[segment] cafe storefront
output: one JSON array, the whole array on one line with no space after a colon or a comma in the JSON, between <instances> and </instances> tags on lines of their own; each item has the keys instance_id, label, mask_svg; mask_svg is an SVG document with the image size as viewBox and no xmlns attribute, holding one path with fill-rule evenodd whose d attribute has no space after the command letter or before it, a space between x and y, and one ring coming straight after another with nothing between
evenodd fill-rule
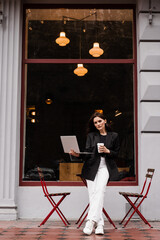
<instances>
[{"instance_id":1,"label":"cafe storefront","mask_svg":"<svg viewBox=\"0 0 160 240\"><path fill-rule=\"evenodd\" d=\"M106 2L88 2L84 4L80 1L75 4L71 2L41 1L22 1L18 0L12 1L8 0L1 2L2 15L0 43L1 53L0 52L1 106L0 124L1 130L1 158L0 219L31 218L42 218L49 207L43 197L37 170L37 165L45 171L45 178L52 191L68 191L72 193L64 202L62 207L69 219L77 219L88 201L87 191L78 175L83 165L83 159L70 158L69 154L65 153L59 136L73 135L77 137L79 146L82 152L85 146L87 121L92 113L96 111L103 112L107 117L107 121L110 127L119 134L120 142L120 151L117 159L115 159L119 176L107 186L105 205L109 207L110 214L115 221L121 219L127 207L117 192L123 190L139 191L147 168L158 168L159 164L158 157L159 152L158 143L160 139L159 114L159 69L158 61L160 54L159 44L160 38L156 33L160 25L160 19L158 13L158 3L151 1L152 12L148 10L148 6L142 1L130 1ZM147 202L144 209L151 220L158 219L158 213L147 209ZM158 195L155 199L149 199L150 203L158 204ZM156 192L156 182L153 187Z\"/></svg>"}]
</instances>

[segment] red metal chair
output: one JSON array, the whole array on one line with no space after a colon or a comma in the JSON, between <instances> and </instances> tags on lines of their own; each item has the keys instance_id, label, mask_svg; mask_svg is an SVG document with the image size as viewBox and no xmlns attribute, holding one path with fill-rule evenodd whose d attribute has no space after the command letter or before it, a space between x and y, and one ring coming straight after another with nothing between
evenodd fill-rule
<instances>
[{"instance_id":1,"label":"red metal chair","mask_svg":"<svg viewBox=\"0 0 160 240\"><path fill-rule=\"evenodd\" d=\"M147 198L150 187L151 186L152 178L154 174L155 169L147 169L147 173L145 177L145 180L142 189L143 190L139 193L121 192L118 193L121 195L126 199L131 206L129 210L125 216L120 223L121 224L122 224L128 215L131 211L133 209L134 209L132 213L126 222L123 227L125 227L128 223L134 214L137 213L142 220L143 220L146 225L147 223L150 228L152 226L149 223L141 213L138 209L144 200L145 199ZM136 198L134 202L130 200L132 199L129 198ZM140 200L139 202L138 204L138 200ZM137 207L136 205L137 202Z\"/></svg>"},{"instance_id":2,"label":"red metal chair","mask_svg":"<svg viewBox=\"0 0 160 240\"><path fill-rule=\"evenodd\" d=\"M51 204L53 208L50 212L42 222L39 226L40 228L40 226L45 224L45 223L54 212L55 210L63 222L65 226L68 226L70 224L62 212L59 208L59 206L62 202L66 196L70 194L69 192L59 193L50 193L48 192L46 183L44 179L44 175L41 168L37 167L37 168L39 175L41 183L42 188L44 193L44 195L48 200ZM60 200L56 203L53 199L53 197L57 197L55 196L61 196Z\"/></svg>"},{"instance_id":3,"label":"red metal chair","mask_svg":"<svg viewBox=\"0 0 160 240\"><path fill-rule=\"evenodd\" d=\"M79 218L76 223L77 225L78 223L80 224L76 227L79 228L80 227L86 218L88 214L87 212L86 214L86 212L89 207L89 202L88 204ZM117 228L112 220L104 208L103 207L103 212L106 217L111 224L112 224L115 229L117 229ZM85 179L83 178L82 178L81 174L77 174L77 176L79 176L83 182L86 187L87 187L87 184Z\"/></svg>"}]
</instances>

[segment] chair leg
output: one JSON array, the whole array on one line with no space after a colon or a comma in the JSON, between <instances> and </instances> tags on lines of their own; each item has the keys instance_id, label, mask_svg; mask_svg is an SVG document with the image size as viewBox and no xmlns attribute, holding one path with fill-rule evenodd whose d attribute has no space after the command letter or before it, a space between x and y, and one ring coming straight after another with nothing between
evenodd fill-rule
<instances>
[{"instance_id":1,"label":"chair leg","mask_svg":"<svg viewBox=\"0 0 160 240\"><path fill-rule=\"evenodd\" d=\"M111 219L108 214L103 207L103 212L106 217L116 230L117 228L114 223Z\"/></svg>"},{"instance_id":2,"label":"chair leg","mask_svg":"<svg viewBox=\"0 0 160 240\"><path fill-rule=\"evenodd\" d=\"M103 207L103 212L106 217L116 230L117 228L114 223L111 219L108 214ZM88 212L77 227L78 229L80 227L86 218L88 214ZM78 223L86 211L89 206L89 203L86 208L80 217L77 222Z\"/></svg>"},{"instance_id":3,"label":"chair leg","mask_svg":"<svg viewBox=\"0 0 160 240\"><path fill-rule=\"evenodd\" d=\"M68 225L70 225L70 224L62 212L59 208L58 206L56 209L57 214L60 216L61 214L61 216ZM57 205L56 204L54 200L50 197L50 198L54 205L51 206L53 206ZM59 213L58 214L58 212L59 212Z\"/></svg>"},{"instance_id":4,"label":"chair leg","mask_svg":"<svg viewBox=\"0 0 160 240\"><path fill-rule=\"evenodd\" d=\"M132 205L122 220L119 224L122 224L130 212L133 208L133 207ZM139 196L134 203L134 205L135 205L139 198ZM128 201L127 198L126 200ZM125 196L124 195L124 197L125 197Z\"/></svg>"},{"instance_id":5,"label":"chair leg","mask_svg":"<svg viewBox=\"0 0 160 240\"><path fill-rule=\"evenodd\" d=\"M80 223L77 227L77 228L81 228L80 227L86 218L88 214L88 212L84 217Z\"/></svg>"},{"instance_id":6,"label":"chair leg","mask_svg":"<svg viewBox=\"0 0 160 240\"><path fill-rule=\"evenodd\" d=\"M130 199L126 196L125 199L126 197L126 199L134 209L133 213L131 215L127 221L124 225L125 228L126 226L132 217L135 213L136 212L144 222L145 224L149 224L148 225L151 229L152 227L142 214L140 212L138 209L141 204L144 200L146 198L143 198L140 202L137 207L136 207Z\"/></svg>"},{"instance_id":7,"label":"chair leg","mask_svg":"<svg viewBox=\"0 0 160 240\"><path fill-rule=\"evenodd\" d=\"M66 196L63 196L59 201L53 208L50 212L42 222L39 226L46 224L45 223L57 208L64 199ZM64 220L60 214L58 214L60 213L56 211L63 222L65 226L67 226L66 222Z\"/></svg>"},{"instance_id":8,"label":"chair leg","mask_svg":"<svg viewBox=\"0 0 160 240\"><path fill-rule=\"evenodd\" d=\"M81 219L85 213L89 206L89 204L88 204L83 212L75 224L78 224Z\"/></svg>"}]
</instances>

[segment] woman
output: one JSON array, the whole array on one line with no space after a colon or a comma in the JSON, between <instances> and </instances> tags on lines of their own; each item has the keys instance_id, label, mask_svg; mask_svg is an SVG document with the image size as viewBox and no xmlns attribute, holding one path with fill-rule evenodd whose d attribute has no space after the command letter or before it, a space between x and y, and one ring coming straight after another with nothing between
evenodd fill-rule
<instances>
[{"instance_id":1,"label":"woman","mask_svg":"<svg viewBox=\"0 0 160 240\"><path fill-rule=\"evenodd\" d=\"M87 183L88 190L89 196L89 201L90 205L86 224L83 230L84 234L90 235L92 232L95 225L95 234L104 234L104 228L103 230L104 223L103 216L103 208L104 198L106 187L108 180L116 180L118 177L118 171L114 159L117 157L119 149L119 141L118 134L114 132L110 131L110 130L107 124L107 121L104 115L96 111L91 117L89 121L88 128L88 132L85 151L93 153L91 154L86 154L85 159L84 165L82 171L82 177L86 179ZM75 152L71 148L70 154L79 158L79 154ZM103 143L103 145L97 147L97 143Z\"/></svg>"}]
</instances>

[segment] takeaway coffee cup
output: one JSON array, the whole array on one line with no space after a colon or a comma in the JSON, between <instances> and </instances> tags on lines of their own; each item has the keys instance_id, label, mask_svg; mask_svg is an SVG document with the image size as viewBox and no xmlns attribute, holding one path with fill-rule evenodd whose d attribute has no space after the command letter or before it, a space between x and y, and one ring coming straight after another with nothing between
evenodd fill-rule
<instances>
[{"instance_id":1,"label":"takeaway coffee cup","mask_svg":"<svg viewBox=\"0 0 160 240\"><path fill-rule=\"evenodd\" d=\"M100 146L104 146L104 143L97 143L97 148L99 153L100 153L99 148Z\"/></svg>"}]
</instances>

